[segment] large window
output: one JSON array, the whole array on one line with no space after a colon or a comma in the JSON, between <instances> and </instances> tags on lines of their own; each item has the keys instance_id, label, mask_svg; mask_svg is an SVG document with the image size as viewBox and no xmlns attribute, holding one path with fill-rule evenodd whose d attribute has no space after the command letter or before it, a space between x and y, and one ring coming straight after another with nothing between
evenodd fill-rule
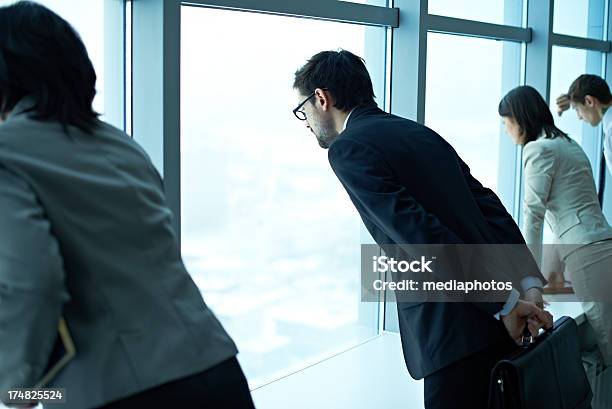
<instances>
[{"instance_id":1,"label":"large window","mask_svg":"<svg viewBox=\"0 0 612 409\"><path fill-rule=\"evenodd\" d=\"M356 344L377 333L376 303L359 303L360 220L349 199L327 163L327 151L320 149L314 137L290 112L299 102L292 88L293 73L315 52L343 48L365 57L377 87L375 91L381 105L384 97L382 82L384 70L385 29L364 26L185 6L181 18L181 184L182 252L188 268L207 301L239 346L241 363L252 387L291 372Z\"/></svg>"},{"instance_id":2,"label":"large window","mask_svg":"<svg viewBox=\"0 0 612 409\"><path fill-rule=\"evenodd\" d=\"M466 163L470 166L472 174L487 187L497 189L498 184L500 157L500 137L508 137L500 133L500 121L497 110L500 99L511 88L518 85L520 79L518 67L520 63L515 57L521 45L488 40L442 34L428 33L426 105L425 122L451 144ZM506 169L513 173L515 169Z\"/></svg>"}]
</instances>

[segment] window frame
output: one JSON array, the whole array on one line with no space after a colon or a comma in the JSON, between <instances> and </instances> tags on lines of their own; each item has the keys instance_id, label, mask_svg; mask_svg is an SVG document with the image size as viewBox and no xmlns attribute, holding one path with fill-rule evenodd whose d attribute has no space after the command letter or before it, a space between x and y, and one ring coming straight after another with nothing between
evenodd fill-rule
<instances>
[{"instance_id":1,"label":"window frame","mask_svg":"<svg viewBox=\"0 0 612 409\"><path fill-rule=\"evenodd\" d=\"M131 102L130 117L132 135L148 153L164 180L167 202L173 213L173 226L179 245L181 236L181 210L180 103L180 19L182 6L232 10L238 12L252 12L356 24L386 28L387 33L394 27L399 27L399 11L394 8L331 0L296 0L289 2L282 0L218 0L196 1L164 0L140 0L131 2L131 31L128 36L132 43L126 47L131 51ZM368 303L359 307L359 320L374 320L378 334L384 329L383 311L378 303ZM362 224L361 229L362 241L367 241L369 235ZM387 54L390 50L386 44L382 52ZM366 35L366 44L375 42ZM381 101L387 101L387 95L379 96ZM389 59L386 55L382 64ZM366 60L369 55L366 47Z\"/></svg>"}]
</instances>

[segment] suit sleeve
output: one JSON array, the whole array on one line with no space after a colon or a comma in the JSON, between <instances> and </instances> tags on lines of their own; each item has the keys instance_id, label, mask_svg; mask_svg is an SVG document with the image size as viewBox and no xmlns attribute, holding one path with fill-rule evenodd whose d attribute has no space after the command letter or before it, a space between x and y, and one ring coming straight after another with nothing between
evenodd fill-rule
<instances>
[{"instance_id":1,"label":"suit sleeve","mask_svg":"<svg viewBox=\"0 0 612 409\"><path fill-rule=\"evenodd\" d=\"M555 159L554 152L539 144L533 142L526 144L523 150L523 162L525 186L524 195L523 222L523 232L526 242L531 248L538 265L541 265L542 255L543 224L546 211L546 208L554 175L555 163Z\"/></svg>"},{"instance_id":2,"label":"suit sleeve","mask_svg":"<svg viewBox=\"0 0 612 409\"><path fill-rule=\"evenodd\" d=\"M471 191L472 195L484 218L495 233L502 243L512 245L507 249L514 258L513 262L515 274L514 282L518 284L517 288L524 292L533 287L543 287L546 282L539 269L538 264L529 252L528 247L523 247L525 240L518 226L512 217L507 211L498 196L490 189L485 187L475 178L471 174L469 167L459 157L459 162L466 181Z\"/></svg>"},{"instance_id":3,"label":"suit sleeve","mask_svg":"<svg viewBox=\"0 0 612 409\"><path fill-rule=\"evenodd\" d=\"M51 351L57 337L57 328L63 305L69 298L64 283L64 271L57 241L52 235L49 223L42 208L33 192L24 181L0 166L0 390L19 387L32 387L40 380L47 365Z\"/></svg>"},{"instance_id":4,"label":"suit sleeve","mask_svg":"<svg viewBox=\"0 0 612 409\"><path fill-rule=\"evenodd\" d=\"M347 191L351 199L361 214L369 219L397 245L410 244L461 244L462 240L438 219L434 214L427 212L397 180L389 166L378 152L358 142L339 139L330 146L329 153L329 160L333 170ZM474 303L480 308L492 315L500 311L504 303Z\"/></svg>"}]
</instances>

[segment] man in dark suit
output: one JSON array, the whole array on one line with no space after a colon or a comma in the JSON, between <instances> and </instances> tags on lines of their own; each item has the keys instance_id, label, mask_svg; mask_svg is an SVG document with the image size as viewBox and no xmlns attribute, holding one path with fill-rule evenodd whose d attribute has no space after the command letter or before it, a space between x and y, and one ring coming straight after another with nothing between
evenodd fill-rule
<instances>
[{"instance_id":1,"label":"man in dark suit","mask_svg":"<svg viewBox=\"0 0 612 409\"><path fill-rule=\"evenodd\" d=\"M495 194L472 177L467 166L448 143L431 129L412 121L386 113L376 106L370 78L362 59L344 50L319 52L296 72L294 86L300 103L293 112L315 135L320 146L327 149L331 166L352 200L368 230L379 245L398 244L525 244L520 231ZM490 371L496 361L513 348L526 325L534 336L540 328L552 326L552 316L535 305L542 302L541 289L545 281L535 265L534 271L516 271L512 281L518 287L504 294L505 302L469 302L459 303L425 302L398 303L399 324L405 361L411 376L416 379L425 378L425 408L483 408L487 406Z\"/></svg>"}]
</instances>

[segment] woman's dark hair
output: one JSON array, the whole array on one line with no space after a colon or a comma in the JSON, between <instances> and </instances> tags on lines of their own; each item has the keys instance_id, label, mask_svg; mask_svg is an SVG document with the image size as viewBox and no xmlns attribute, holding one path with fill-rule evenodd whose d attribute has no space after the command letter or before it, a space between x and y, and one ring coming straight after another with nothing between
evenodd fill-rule
<instances>
[{"instance_id":1,"label":"woman's dark hair","mask_svg":"<svg viewBox=\"0 0 612 409\"><path fill-rule=\"evenodd\" d=\"M513 118L524 133L524 144L538 139L543 132L545 137L549 138L564 137L569 139L566 133L565 133L555 126L553 117L548 106L543 98L537 90L530 86L520 86L515 88L506 94L499 103L498 112L500 116Z\"/></svg>"},{"instance_id":2,"label":"woman's dark hair","mask_svg":"<svg viewBox=\"0 0 612 409\"><path fill-rule=\"evenodd\" d=\"M12 5L0 8L0 115L5 117L23 97L32 98L33 105L27 110L33 119L44 121L58 121L66 128L68 124L89 133L93 132L98 114L91 108L95 93L96 74L83 42L70 24L46 7L30 1L21 1Z\"/></svg>"},{"instance_id":3,"label":"woman's dark hair","mask_svg":"<svg viewBox=\"0 0 612 409\"><path fill-rule=\"evenodd\" d=\"M347 111L359 105L375 101L375 97L371 80L363 59L345 50L338 51L326 51L320 52L311 57L306 64L295 73L293 88L298 90L303 95L308 95L318 88L326 88L334 96L335 102L334 106L341 110Z\"/></svg>"}]
</instances>

